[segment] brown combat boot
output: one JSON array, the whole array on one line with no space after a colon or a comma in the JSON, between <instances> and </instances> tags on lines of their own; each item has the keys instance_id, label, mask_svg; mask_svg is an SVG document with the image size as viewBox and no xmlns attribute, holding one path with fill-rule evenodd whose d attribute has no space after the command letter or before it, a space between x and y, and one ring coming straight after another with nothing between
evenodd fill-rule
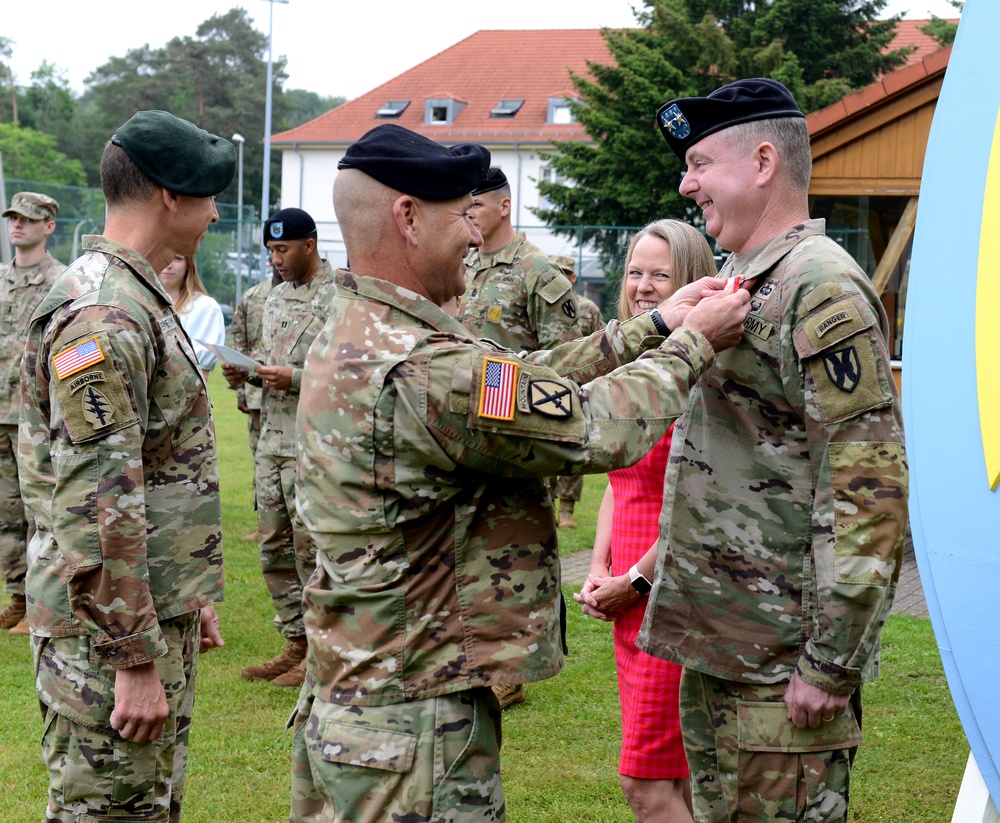
<instances>
[{"instance_id":1,"label":"brown combat boot","mask_svg":"<svg viewBox=\"0 0 1000 823\"><path fill-rule=\"evenodd\" d=\"M296 667L300 662L304 663L307 647L307 642L304 636L288 638L286 647L281 654L262 665L245 667L242 671L242 678L254 680L273 680Z\"/></svg>"},{"instance_id":2,"label":"brown combat boot","mask_svg":"<svg viewBox=\"0 0 1000 823\"><path fill-rule=\"evenodd\" d=\"M513 685L507 685L493 686L492 690L498 701L500 709L504 710L513 705L525 701L525 688L523 684L515 684Z\"/></svg>"},{"instance_id":3,"label":"brown combat boot","mask_svg":"<svg viewBox=\"0 0 1000 823\"><path fill-rule=\"evenodd\" d=\"M568 528L573 529L577 528L573 515L575 501L563 499L560 499L559 508L559 513L558 528Z\"/></svg>"},{"instance_id":4,"label":"brown combat boot","mask_svg":"<svg viewBox=\"0 0 1000 823\"><path fill-rule=\"evenodd\" d=\"M272 681L273 685L280 687L295 688L301 687L305 679L306 673L306 660L304 659L291 669L283 674L277 677Z\"/></svg>"},{"instance_id":5,"label":"brown combat boot","mask_svg":"<svg viewBox=\"0 0 1000 823\"><path fill-rule=\"evenodd\" d=\"M9 630L9 634L13 636L31 636L30 628L26 620L27 619L22 619L13 627Z\"/></svg>"},{"instance_id":6,"label":"brown combat boot","mask_svg":"<svg viewBox=\"0 0 1000 823\"><path fill-rule=\"evenodd\" d=\"M26 601L24 595L14 595L11 596L11 601L5 609L0 613L0 628L5 629L10 629L16 626L25 619L26 611Z\"/></svg>"}]
</instances>

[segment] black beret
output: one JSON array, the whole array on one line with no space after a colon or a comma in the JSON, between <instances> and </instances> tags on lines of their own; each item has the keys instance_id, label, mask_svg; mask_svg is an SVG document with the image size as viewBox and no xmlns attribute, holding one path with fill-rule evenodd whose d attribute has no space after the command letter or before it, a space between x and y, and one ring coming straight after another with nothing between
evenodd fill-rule
<instances>
[{"instance_id":1,"label":"black beret","mask_svg":"<svg viewBox=\"0 0 1000 823\"><path fill-rule=\"evenodd\" d=\"M757 120L787 117L805 117L787 87L777 81L766 78L751 78L736 81L713 91L706 97L679 98L662 105L657 113L656 122L673 152L683 161L688 148L711 134L734 125Z\"/></svg>"},{"instance_id":2,"label":"black beret","mask_svg":"<svg viewBox=\"0 0 1000 823\"><path fill-rule=\"evenodd\" d=\"M502 170L498 168L490 168L487 173L486 177L480 185L472 191L472 195L476 195L496 190L508 185L508 181Z\"/></svg>"},{"instance_id":3,"label":"black beret","mask_svg":"<svg viewBox=\"0 0 1000 823\"><path fill-rule=\"evenodd\" d=\"M227 187L235 175L237 162L236 150L231 143L165 111L139 111L119 128L110 141L121 147L139 170L157 185L177 194L195 197L215 196Z\"/></svg>"},{"instance_id":4,"label":"black beret","mask_svg":"<svg viewBox=\"0 0 1000 823\"><path fill-rule=\"evenodd\" d=\"M477 144L460 144L449 148L419 134L394 124L383 124L372 129L350 146L338 165L338 169L357 169L394 190L427 200L450 200L469 194L484 179L490 163L490 151Z\"/></svg>"},{"instance_id":5,"label":"black beret","mask_svg":"<svg viewBox=\"0 0 1000 823\"><path fill-rule=\"evenodd\" d=\"M263 239L264 246L270 240L295 240L309 237L317 232L316 226L312 217L306 211L296 208L285 208L274 213L264 224Z\"/></svg>"}]
</instances>

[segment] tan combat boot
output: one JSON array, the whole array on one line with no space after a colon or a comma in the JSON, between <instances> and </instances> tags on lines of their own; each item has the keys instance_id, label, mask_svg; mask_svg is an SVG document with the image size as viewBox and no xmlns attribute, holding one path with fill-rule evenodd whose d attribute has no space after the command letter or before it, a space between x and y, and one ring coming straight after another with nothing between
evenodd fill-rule
<instances>
[{"instance_id":1,"label":"tan combat boot","mask_svg":"<svg viewBox=\"0 0 1000 823\"><path fill-rule=\"evenodd\" d=\"M523 684L515 684L513 685L507 685L491 686L492 690L498 701L500 709L504 710L513 705L525 701L525 688Z\"/></svg>"},{"instance_id":2,"label":"tan combat boot","mask_svg":"<svg viewBox=\"0 0 1000 823\"><path fill-rule=\"evenodd\" d=\"M575 501L563 499L560 499L559 506L559 513L558 528L568 528L573 529L577 528L573 515Z\"/></svg>"},{"instance_id":3,"label":"tan combat boot","mask_svg":"<svg viewBox=\"0 0 1000 823\"><path fill-rule=\"evenodd\" d=\"M0 611L0 629L12 629L20 623L24 621L26 613L26 601L24 595L15 595L11 596L11 601L6 608Z\"/></svg>"},{"instance_id":4,"label":"tan combat boot","mask_svg":"<svg viewBox=\"0 0 1000 823\"><path fill-rule=\"evenodd\" d=\"M286 648L276 657L262 665L245 667L242 671L242 678L254 680L273 680L295 668L300 663L304 663L307 647L307 642L304 636L288 638Z\"/></svg>"},{"instance_id":5,"label":"tan combat boot","mask_svg":"<svg viewBox=\"0 0 1000 823\"><path fill-rule=\"evenodd\" d=\"M291 688L297 688L301 687L305 679L306 673L306 660L304 659L291 669L283 674L277 677L272 681L275 686Z\"/></svg>"}]
</instances>

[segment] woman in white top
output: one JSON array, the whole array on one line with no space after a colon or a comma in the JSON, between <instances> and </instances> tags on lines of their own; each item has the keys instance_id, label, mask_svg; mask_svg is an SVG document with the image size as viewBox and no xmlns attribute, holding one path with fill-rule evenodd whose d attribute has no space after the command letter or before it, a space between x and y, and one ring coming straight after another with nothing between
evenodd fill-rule
<instances>
[{"instance_id":1,"label":"woman in white top","mask_svg":"<svg viewBox=\"0 0 1000 823\"><path fill-rule=\"evenodd\" d=\"M225 343L225 324L221 309L217 301L209 296L198 273L193 256L176 256L159 274L161 284L172 300L183 327L191 339L201 368L206 378L218 360L209 350L195 341L200 340L217 345Z\"/></svg>"}]
</instances>

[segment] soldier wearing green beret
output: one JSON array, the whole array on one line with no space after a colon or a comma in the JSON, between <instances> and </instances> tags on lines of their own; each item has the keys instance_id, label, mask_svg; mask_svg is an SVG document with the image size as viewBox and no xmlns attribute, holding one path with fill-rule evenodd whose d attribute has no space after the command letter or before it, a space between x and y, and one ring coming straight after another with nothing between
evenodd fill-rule
<instances>
[{"instance_id":1,"label":"soldier wearing green beret","mask_svg":"<svg viewBox=\"0 0 1000 823\"><path fill-rule=\"evenodd\" d=\"M42 752L50 773L47 821L132 819L176 821L180 818L198 651L223 644L213 606L223 595L221 512L211 406L196 354L157 275L176 255L194 255L210 225L218 220L214 196L229 184L237 167L232 144L166 112L137 112L108 142L101 160L101 181L107 204L104 234L84 238L84 252L57 281L31 318L23 362L19 457L24 499L37 528L30 544L26 589L39 695L45 717Z\"/></svg>"},{"instance_id":2,"label":"soldier wearing green beret","mask_svg":"<svg viewBox=\"0 0 1000 823\"><path fill-rule=\"evenodd\" d=\"M8 264L0 266L0 568L4 591L11 596L10 604L0 612L0 629L7 629L11 635L29 635L23 584L27 567L26 549L31 527L25 515L19 484L16 458L20 361L29 318L66 266L53 258L45 245L55 229L59 203L43 193L19 192L13 196L10 206L3 214L7 221L8 238L14 249L14 259Z\"/></svg>"},{"instance_id":3,"label":"soldier wearing green beret","mask_svg":"<svg viewBox=\"0 0 1000 823\"><path fill-rule=\"evenodd\" d=\"M558 349L524 356L476 337L441 308L466 289L464 255L483 239L468 216L473 190L489 166L488 150L469 144L447 148L390 123L376 128L347 149L334 185L334 203L352 268L339 271L329 319L309 350L302 378L296 430L299 460L296 488L299 513L317 544L317 568L304 589L308 673L293 722L292 821L504 820L499 764L500 711L491 686L519 684L554 676L561 667L557 531L542 479L560 473L601 472L636 461L658 441L686 402L687 390L721 349L738 341L747 307L746 293L723 295L712 279L691 286L654 310Z\"/></svg>"},{"instance_id":4,"label":"soldier wearing green beret","mask_svg":"<svg viewBox=\"0 0 1000 823\"><path fill-rule=\"evenodd\" d=\"M638 644L645 651L681 664L681 726L691 773L695 820L716 823L734 820L847 821L850 768L861 739L861 684L877 673L879 635L893 600L907 524L908 473L899 398L891 371L886 313L867 275L807 212L812 153L805 118L788 89L772 79L754 78L727 84L705 97L676 99L662 106L656 119L669 146L687 167L679 189L701 208L707 232L730 254L719 277L742 279L752 298L741 342L719 356L693 389L687 413L677 422L666 478L656 574Z\"/></svg>"}]
</instances>

